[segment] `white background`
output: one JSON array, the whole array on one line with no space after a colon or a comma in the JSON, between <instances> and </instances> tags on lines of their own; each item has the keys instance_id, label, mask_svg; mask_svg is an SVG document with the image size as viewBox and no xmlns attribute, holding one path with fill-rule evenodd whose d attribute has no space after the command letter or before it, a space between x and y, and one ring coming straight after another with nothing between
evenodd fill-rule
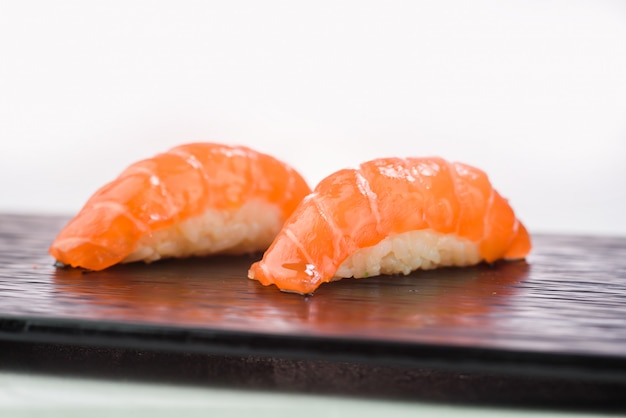
<instances>
[{"instance_id":1,"label":"white background","mask_svg":"<svg viewBox=\"0 0 626 418\"><path fill-rule=\"evenodd\" d=\"M75 213L92 192L134 161L189 141L214 141L248 145L288 161L305 175L312 185L334 170L380 156L435 155L476 165L485 170L532 232L626 234L626 2L616 1L324 1L299 2L253 1L0 1L0 212Z\"/></svg>"}]
</instances>

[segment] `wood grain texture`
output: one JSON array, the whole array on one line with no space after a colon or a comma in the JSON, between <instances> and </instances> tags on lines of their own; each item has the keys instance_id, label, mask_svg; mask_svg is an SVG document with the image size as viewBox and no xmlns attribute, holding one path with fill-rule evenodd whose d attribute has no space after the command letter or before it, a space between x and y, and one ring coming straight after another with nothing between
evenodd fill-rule
<instances>
[{"instance_id":1,"label":"wood grain texture","mask_svg":"<svg viewBox=\"0 0 626 418\"><path fill-rule=\"evenodd\" d=\"M358 280L348 279L324 285L311 297L282 293L274 287L265 287L246 278L247 268L261 255L161 261L148 265L139 263L114 267L104 271L87 273L74 269L57 269L45 250L67 219L58 217L0 215L0 315L5 331L11 327L9 320L20 318L41 318L69 323L75 320L106 323L110 326L132 324L171 327L178 329L222 330L275 336L339 338L345 340L482 348L552 354L581 354L626 359L626 238L534 235L534 250L526 262L499 263L493 266L482 265L470 268L453 268L414 273L408 276L374 277Z\"/></svg>"}]
</instances>

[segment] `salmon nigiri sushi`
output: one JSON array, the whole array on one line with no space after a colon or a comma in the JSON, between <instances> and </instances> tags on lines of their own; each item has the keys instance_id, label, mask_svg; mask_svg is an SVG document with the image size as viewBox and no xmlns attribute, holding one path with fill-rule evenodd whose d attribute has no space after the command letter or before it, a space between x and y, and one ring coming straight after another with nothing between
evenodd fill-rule
<instances>
[{"instance_id":1,"label":"salmon nigiri sushi","mask_svg":"<svg viewBox=\"0 0 626 418\"><path fill-rule=\"evenodd\" d=\"M284 222L310 190L302 176L291 167L275 158L242 146L232 146L210 143L192 143L176 147L166 152L133 164L121 173L116 179L100 188L59 234L49 249L50 254L61 264L93 270L101 270L118 263L138 261L151 262L162 258L197 256L219 253L241 253L263 251L269 246Z\"/></svg>"},{"instance_id":2,"label":"salmon nigiri sushi","mask_svg":"<svg viewBox=\"0 0 626 418\"><path fill-rule=\"evenodd\" d=\"M466 164L448 162L440 158L382 158L363 163L358 168L341 170L323 179L295 210L260 261L252 264L248 276L266 285L273 284L284 291L310 295L323 283L350 277L361 278L383 274L408 274L414 270L450 266L466 266L503 259L522 259L530 252L531 244L529 234L507 201L495 190L484 172Z\"/></svg>"}]
</instances>

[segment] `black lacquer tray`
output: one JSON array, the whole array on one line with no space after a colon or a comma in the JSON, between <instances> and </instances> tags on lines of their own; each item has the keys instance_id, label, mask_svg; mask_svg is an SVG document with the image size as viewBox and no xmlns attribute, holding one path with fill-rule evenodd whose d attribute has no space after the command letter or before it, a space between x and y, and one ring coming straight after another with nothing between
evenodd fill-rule
<instances>
[{"instance_id":1,"label":"black lacquer tray","mask_svg":"<svg viewBox=\"0 0 626 418\"><path fill-rule=\"evenodd\" d=\"M406 276L343 280L322 286L311 298L288 294L247 279L247 267L261 255L227 256L124 265L97 272L55 268L46 248L68 218L48 216L0 215L0 368L49 371L64 373L94 372L117 377L162 378L174 381L283 389L452 400L530 401L602 404L626 399L626 238L543 235L534 235L534 249L527 261L419 272Z\"/></svg>"}]
</instances>

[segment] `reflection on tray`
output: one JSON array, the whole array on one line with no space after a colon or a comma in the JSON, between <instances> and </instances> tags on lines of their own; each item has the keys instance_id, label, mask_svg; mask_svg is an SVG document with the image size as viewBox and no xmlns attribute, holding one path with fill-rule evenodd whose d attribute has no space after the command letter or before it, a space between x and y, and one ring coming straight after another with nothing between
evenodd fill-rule
<instances>
[{"instance_id":1,"label":"reflection on tray","mask_svg":"<svg viewBox=\"0 0 626 418\"><path fill-rule=\"evenodd\" d=\"M488 321L499 306L506 305L508 298L528 273L529 265L524 262L500 263L492 267L484 265L468 268L450 268L412 273L408 276L386 276L344 280L323 285L313 297L282 293L274 287L265 287L246 278L247 268L255 260L251 257L225 257L203 259L173 260L146 265L140 264L121 265L101 272L84 273L74 269L56 269L53 274L56 290L63 295L81 317L92 319L148 322L161 324L277 333L294 332L306 335L319 332L335 334L359 334L363 336L391 335L395 332L409 332L426 327L453 327Z\"/></svg>"}]
</instances>

